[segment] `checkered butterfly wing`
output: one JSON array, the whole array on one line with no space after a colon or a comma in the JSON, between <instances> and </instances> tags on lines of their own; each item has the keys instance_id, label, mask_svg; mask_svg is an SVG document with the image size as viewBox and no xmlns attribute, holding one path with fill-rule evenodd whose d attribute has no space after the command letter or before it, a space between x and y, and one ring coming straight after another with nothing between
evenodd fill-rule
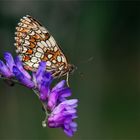
<instances>
[{"instance_id":1,"label":"checkered butterfly wing","mask_svg":"<svg viewBox=\"0 0 140 140\"><path fill-rule=\"evenodd\" d=\"M58 46L56 42L52 36L50 34L46 28L41 25L38 21L31 17L32 16L27 15L21 19L16 28L16 35L15 39L16 41L15 45L16 47L16 51L19 55L24 65L25 69L33 71L36 71L39 65L39 62L44 61L46 61L46 67L47 71L50 71L54 77L60 77L68 73L68 64L66 58Z\"/></svg>"}]
</instances>

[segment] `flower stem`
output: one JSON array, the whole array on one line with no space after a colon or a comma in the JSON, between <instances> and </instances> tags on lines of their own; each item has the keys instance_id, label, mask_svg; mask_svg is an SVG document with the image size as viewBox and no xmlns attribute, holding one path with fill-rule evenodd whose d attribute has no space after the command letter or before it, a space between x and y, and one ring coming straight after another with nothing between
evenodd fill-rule
<instances>
[{"instance_id":1,"label":"flower stem","mask_svg":"<svg viewBox=\"0 0 140 140\"><path fill-rule=\"evenodd\" d=\"M49 115L48 111L47 110L46 103L40 100L43 108L45 111L45 118L42 122L42 127L46 127L47 125L47 119ZM39 94L38 90L34 89L33 88L34 93L38 96L39 99Z\"/></svg>"}]
</instances>

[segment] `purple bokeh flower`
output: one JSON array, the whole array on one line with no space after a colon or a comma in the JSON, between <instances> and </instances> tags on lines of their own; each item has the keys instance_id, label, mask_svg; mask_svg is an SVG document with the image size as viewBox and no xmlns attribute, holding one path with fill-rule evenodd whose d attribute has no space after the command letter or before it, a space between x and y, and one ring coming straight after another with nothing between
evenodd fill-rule
<instances>
[{"instance_id":1,"label":"purple bokeh flower","mask_svg":"<svg viewBox=\"0 0 140 140\"><path fill-rule=\"evenodd\" d=\"M66 134L71 137L72 135L73 137L74 132L78 131L77 130L77 123L73 121L76 117L77 119L77 112L75 108L77 107L77 104L78 100L76 99L72 99L70 100L66 100L62 102L57 106L53 109L49 117L48 118L48 126L52 128L59 128L59 127L63 129Z\"/></svg>"}]
</instances>

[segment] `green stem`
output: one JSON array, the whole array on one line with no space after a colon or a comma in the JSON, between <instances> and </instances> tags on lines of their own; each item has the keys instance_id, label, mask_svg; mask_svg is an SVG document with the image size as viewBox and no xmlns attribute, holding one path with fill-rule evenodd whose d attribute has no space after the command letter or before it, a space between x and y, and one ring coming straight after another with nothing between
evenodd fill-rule
<instances>
[{"instance_id":1,"label":"green stem","mask_svg":"<svg viewBox=\"0 0 140 140\"><path fill-rule=\"evenodd\" d=\"M1 76L0 77L1 79L11 81L18 84L22 85L22 83L21 83L17 80L13 78L9 78Z\"/></svg>"},{"instance_id":2,"label":"green stem","mask_svg":"<svg viewBox=\"0 0 140 140\"><path fill-rule=\"evenodd\" d=\"M47 126L47 119L49 115L47 109L46 103L42 101L41 102L41 103L45 111L45 115L46 115L44 120L42 122L42 126L45 127ZM34 89L33 88L34 93L38 96L39 99L39 94L38 90Z\"/></svg>"}]
</instances>

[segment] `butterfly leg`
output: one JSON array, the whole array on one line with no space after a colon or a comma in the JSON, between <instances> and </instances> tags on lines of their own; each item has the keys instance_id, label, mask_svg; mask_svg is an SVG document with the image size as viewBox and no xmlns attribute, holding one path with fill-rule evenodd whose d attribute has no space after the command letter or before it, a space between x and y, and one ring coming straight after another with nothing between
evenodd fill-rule
<instances>
[{"instance_id":1,"label":"butterfly leg","mask_svg":"<svg viewBox=\"0 0 140 140\"><path fill-rule=\"evenodd\" d=\"M58 71L54 71L56 72L52 73L52 76L55 78L59 78L63 76L65 75L61 75L64 73L61 71L62 72ZM69 86L69 72L67 72L66 77L66 81L68 88Z\"/></svg>"},{"instance_id":2,"label":"butterfly leg","mask_svg":"<svg viewBox=\"0 0 140 140\"><path fill-rule=\"evenodd\" d=\"M66 79L67 86L69 87L69 71L66 76L67 76Z\"/></svg>"},{"instance_id":3,"label":"butterfly leg","mask_svg":"<svg viewBox=\"0 0 140 140\"><path fill-rule=\"evenodd\" d=\"M57 71L53 73L52 76L55 78L60 78L60 71Z\"/></svg>"}]
</instances>

